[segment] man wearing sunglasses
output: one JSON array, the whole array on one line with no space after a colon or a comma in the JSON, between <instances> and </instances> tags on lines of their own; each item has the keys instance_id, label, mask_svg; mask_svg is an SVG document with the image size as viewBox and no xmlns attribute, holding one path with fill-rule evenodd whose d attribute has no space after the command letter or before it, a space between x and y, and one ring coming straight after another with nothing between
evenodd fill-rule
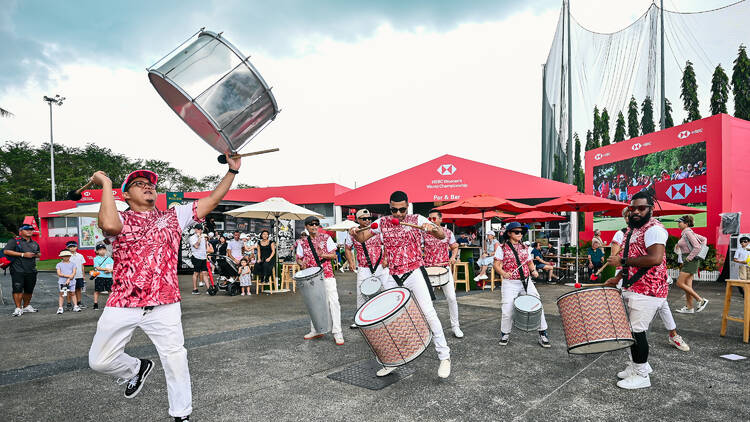
<instances>
[{"instance_id":1,"label":"man wearing sunglasses","mask_svg":"<svg viewBox=\"0 0 750 422\"><path fill-rule=\"evenodd\" d=\"M305 228L308 234L307 238L297 244L296 253L297 261L301 269L313 267L322 267L328 303L332 321L332 334L337 345L345 345L341 325L341 313L336 281L332 266L331 260L337 258L336 252L337 246L330 236L320 230L320 222L317 217L311 216L304 220ZM323 337L323 333L317 333L311 319L310 323L311 331L302 338L309 340Z\"/></svg>"},{"instance_id":2,"label":"man wearing sunglasses","mask_svg":"<svg viewBox=\"0 0 750 422\"><path fill-rule=\"evenodd\" d=\"M383 251L381 236L373 236L364 243L353 240L351 236L347 236L345 243L345 255L350 268L353 272L357 267L357 281L356 285L357 295L357 308L361 307L368 299L365 295L361 293L361 285L364 280L375 276L379 279L381 287L389 279L390 275L387 266L387 260L382 252ZM372 216L368 209L359 209L355 215L361 229L371 226L372 221ZM356 252L356 267L354 257L353 248ZM358 327L353 323L350 328L354 329Z\"/></svg>"},{"instance_id":3,"label":"man wearing sunglasses","mask_svg":"<svg viewBox=\"0 0 750 422\"><path fill-rule=\"evenodd\" d=\"M458 253L458 243L452 231L445 227L443 229L446 238L441 239L423 232L424 257L425 265L430 266L442 267L447 269L450 281L441 287L444 293L448 306L452 330L456 338L463 338L464 336L459 324L458 306L456 298L455 287L451 269L451 265L457 261ZM438 210L434 209L429 212L428 217L431 222L439 226L442 224L442 213Z\"/></svg>"},{"instance_id":4,"label":"man wearing sunglasses","mask_svg":"<svg viewBox=\"0 0 750 422\"><path fill-rule=\"evenodd\" d=\"M355 228L350 229L349 234L357 242L365 242L377 234L382 237L391 277L382 287L386 289L401 286L409 289L423 312L433 335L433 339L440 363L438 373L439 378L448 378L451 369L450 350L444 335L442 326L432 303L431 287L425 271L421 245L422 237L420 229L400 224L405 223L421 227L421 230L439 239L445 239L445 234L440 226L432 224L422 215L408 214L408 197L405 192L396 191L391 194L389 205L391 216L378 218L376 228L360 231ZM397 368L387 367L377 371L377 376L385 376Z\"/></svg>"},{"instance_id":5,"label":"man wearing sunglasses","mask_svg":"<svg viewBox=\"0 0 750 422\"><path fill-rule=\"evenodd\" d=\"M123 196L130 208L121 212L117 211L114 200L112 182L104 172L98 171L90 179L96 184L102 186L102 197L98 220L99 226L111 242L114 263L112 288L106 306L99 320L89 353L89 365L93 370L119 378L119 383L126 383L125 398L133 398L139 393L154 366L152 361L131 356L123 351L137 327L142 329L149 337L156 348L163 366L166 380L170 415L177 421L188 420L192 410L191 383L181 321L180 294L177 273L177 267L183 231L199 222L217 206L229 189L240 167L240 159L226 155L229 171L210 195L190 204L176 206L164 211L156 208L158 174L148 170L137 170L127 175L122 185Z\"/></svg>"},{"instance_id":6,"label":"man wearing sunglasses","mask_svg":"<svg viewBox=\"0 0 750 422\"><path fill-rule=\"evenodd\" d=\"M631 328L636 342L631 348L632 362L622 371L617 374L619 380L617 386L624 389L635 389L651 387L649 374L653 371L648 363L649 346L646 333L652 320L667 299L668 288L665 248L668 235L662 224L652 217L653 198L644 192L638 192L632 197L628 212L628 221L629 227L625 234L624 246L618 255L612 255L607 259L610 266L623 268L616 276L606 281L605 286L616 286L621 279L623 283L623 298L629 310Z\"/></svg>"}]
</instances>

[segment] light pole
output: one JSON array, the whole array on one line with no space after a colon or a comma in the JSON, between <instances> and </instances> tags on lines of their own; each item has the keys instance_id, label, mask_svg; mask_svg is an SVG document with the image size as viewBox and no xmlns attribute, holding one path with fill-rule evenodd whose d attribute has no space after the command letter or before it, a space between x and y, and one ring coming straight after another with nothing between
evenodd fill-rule
<instances>
[{"instance_id":1,"label":"light pole","mask_svg":"<svg viewBox=\"0 0 750 422\"><path fill-rule=\"evenodd\" d=\"M56 200L55 195L55 183L54 160L54 144L53 139L52 116L52 104L62 105L65 98L60 96L61 95L57 95L53 98L46 96L43 97L43 100L49 104L50 114L50 145L51 167L51 200L54 201Z\"/></svg>"}]
</instances>

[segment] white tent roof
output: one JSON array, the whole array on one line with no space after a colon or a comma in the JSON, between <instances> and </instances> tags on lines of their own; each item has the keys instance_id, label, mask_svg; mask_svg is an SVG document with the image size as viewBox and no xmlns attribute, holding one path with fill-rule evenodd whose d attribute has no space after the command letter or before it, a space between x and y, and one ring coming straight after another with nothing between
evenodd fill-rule
<instances>
[{"instance_id":1,"label":"white tent roof","mask_svg":"<svg viewBox=\"0 0 750 422\"><path fill-rule=\"evenodd\" d=\"M344 220L340 222L325 228L325 230L330 231L347 231L351 228L360 226L356 222L349 220Z\"/></svg>"},{"instance_id":2,"label":"white tent roof","mask_svg":"<svg viewBox=\"0 0 750 422\"><path fill-rule=\"evenodd\" d=\"M58 211L50 213L62 217L91 217L95 218L99 216L98 215L101 203L94 203L67 209ZM115 200L116 207L118 211L125 211L128 207L127 203L123 202L124 201Z\"/></svg>"},{"instance_id":3,"label":"white tent roof","mask_svg":"<svg viewBox=\"0 0 750 422\"><path fill-rule=\"evenodd\" d=\"M245 206L229 211L224 213L235 217L263 219L303 220L309 216L321 217L322 219L323 215L294 204L281 197L272 197L262 202Z\"/></svg>"}]
</instances>

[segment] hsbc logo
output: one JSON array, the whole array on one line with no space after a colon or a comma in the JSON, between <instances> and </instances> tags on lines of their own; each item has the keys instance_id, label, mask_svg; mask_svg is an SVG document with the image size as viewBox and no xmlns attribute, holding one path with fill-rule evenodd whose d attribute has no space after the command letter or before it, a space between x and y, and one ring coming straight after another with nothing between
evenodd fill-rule
<instances>
[{"instance_id":1,"label":"hsbc logo","mask_svg":"<svg viewBox=\"0 0 750 422\"><path fill-rule=\"evenodd\" d=\"M679 132L677 136L679 139L683 139L683 140L694 134L702 133L704 129L700 128L692 131L686 130Z\"/></svg>"},{"instance_id":2,"label":"hsbc logo","mask_svg":"<svg viewBox=\"0 0 750 422\"><path fill-rule=\"evenodd\" d=\"M450 164L442 164L444 165L440 165L437 169L437 172L441 175L445 176L452 175L455 173L456 169L454 165Z\"/></svg>"},{"instance_id":3,"label":"hsbc logo","mask_svg":"<svg viewBox=\"0 0 750 422\"><path fill-rule=\"evenodd\" d=\"M596 160L599 160L604 157L603 156L601 153L599 153L594 156L595 161Z\"/></svg>"},{"instance_id":4,"label":"hsbc logo","mask_svg":"<svg viewBox=\"0 0 750 422\"><path fill-rule=\"evenodd\" d=\"M693 191L691 187L685 183L677 183L672 185L666 190L666 194L670 199L675 200L681 200L687 198Z\"/></svg>"},{"instance_id":5,"label":"hsbc logo","mask_svg":"<svg viewBox=\"0 0 750 422\"><path fill-rule=\"evenodd\" d=\"M89 191L84 191L83 194L85 196L90 196L91 194L91 192Z\"/></svg>"},{"instance_id":6,"label":"hsbc logo","mask_svg":"<svg viewBox=\"0 0 750 422\"><path fill-rule=\"evenodd\" d=\"M636 143L632 145L631 148L633 151L637 151L641 149L643 145L639 143Z\"/></svg>"}]
</instances>

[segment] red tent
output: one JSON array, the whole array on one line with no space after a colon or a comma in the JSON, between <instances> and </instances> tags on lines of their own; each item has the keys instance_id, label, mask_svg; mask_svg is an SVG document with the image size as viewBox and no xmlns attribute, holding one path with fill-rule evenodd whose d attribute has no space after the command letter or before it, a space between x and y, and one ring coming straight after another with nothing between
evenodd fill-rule
<instances>
[{"instance_id":1,"label":"red tent","mask_svg":"<svg viewBox=\"0 0 750 422\"><path fill-rule=\"evenodd\" d=\"M613 211L621 212L628 204L578 192L571 194L539 204L533 208L536 210L550 212L590 212Z\"/></svg>"},{"instance_id":2,"label":"red tent","mask_svg":"<svg viewBox=\"0 0 750 422\"><path fill-rule=\"evenodd\" d=\"M531 212L522 213L507 219L506 222L510 222L529 223L535 222L558 221L563 221L567 219L561 216L548 213L540 211L529 211Z\"/></svg>"},{"instance_id":3,"label":"red tent","mask_svg":"<svg viewBox=\"0 0 750 422\"><path fill-rule=\"evenodd\" d=\"M482 213L477 213L475 214L443 214L443 222L449 223L453 223L460 227L471 226L482 222ZM494 211L489 211L484 214L484 219L497 218L505 219L514 216Z\"/></svg>"},{"instance_id":4,"label":"red tent","mask_svg":"<svg viewBox=\"0 0 750 422\"><path fill-rule=\"evenodd\" d=\"M499 210L513 212L523 212L532 210L534 207L513 201L496 197L488 194L480 194L475 196L457 201L452 203L437 207L438 210L445 211L456 214L466 214L480 212L485 212L485 217L487 211Z\"/></svg>"}]
</instances>

